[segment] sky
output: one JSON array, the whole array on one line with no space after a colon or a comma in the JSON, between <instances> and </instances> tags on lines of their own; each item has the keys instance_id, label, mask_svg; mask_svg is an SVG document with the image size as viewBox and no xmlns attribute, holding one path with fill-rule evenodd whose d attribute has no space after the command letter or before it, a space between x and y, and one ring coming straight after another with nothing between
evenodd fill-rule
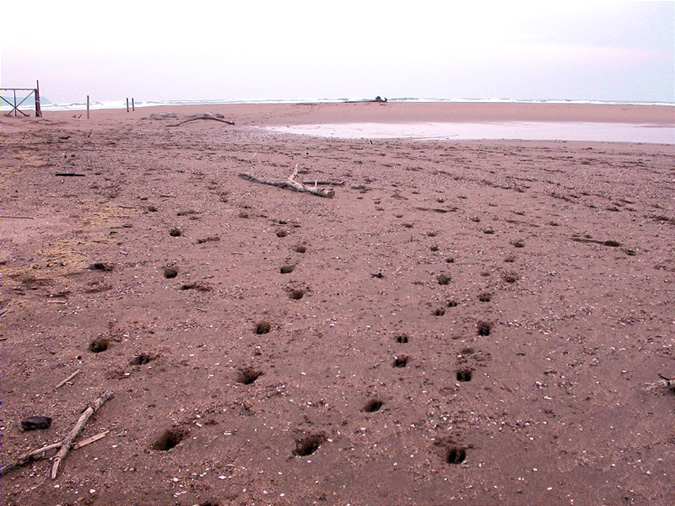
<instances>
[{"instance_id":1,"label":"sky","mask_svg":"<svg viewBox=\"0 0 675 506\"><path fill-rule=\"evenodd\" d=\"M12 9L4 6L0 34L0 86L27 87L39 79L42 95L54 102L81 102L88 93L94 101L117 100L133 96L140 100L191 99L282 99L388 97L554 99L675 102L675 1L477 1L366 1L234 0L220 1L36 0L29 9L15 2L15 11L21 14L19 24L9 20Z\"/></svg>"}]
</instances>

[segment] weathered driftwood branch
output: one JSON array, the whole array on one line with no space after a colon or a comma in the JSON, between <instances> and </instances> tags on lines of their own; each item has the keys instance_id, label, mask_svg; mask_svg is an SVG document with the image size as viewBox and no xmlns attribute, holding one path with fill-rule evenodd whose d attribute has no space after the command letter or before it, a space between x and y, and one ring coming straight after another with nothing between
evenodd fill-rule
<instances>
[{"instance_id":1,"label":"weathered driftwood branch","mask_svg":"<svg viewBox=\"0 0 675 506\"><path fill-rule=\"evenodd\" d=\"M0 471L0 476L4 476L12 471L36 461L47 458L48 453L61 447L63 443L63 441L47 445L35 450L30 451L20 456L14 463L4 466ZM99 440L106 436L110 432L107 430L105 431L75 443L72 447L75 450L82 448Z\"/></svg>"},{"instance_id":2,"label":"weathered driftwood branch","mask_svg":"<svg viewBox=\"0 0 675 506\"><path fill-rule=\"evenodd\" d=\"M225 120L211 114L203 114L201 115L197 115L175 124L171 124L166 126L173 127L177 127L182 125L193 121L204 120L211 120L227 124L233 126L236 124L231 121Z\"/></svg>"},{"instance_id":3,"label":"weathered driftwood branch","mask_svg":"<svg viewBox=\"0 0 675 506\"><path fill-rule=\"evenodd\" d=\"M313 186L308 186L300 182L295 180L298 172L298 166L297 163L291 175L285 180L267 180L261 179L246 173L240 173L239 177L251 182L283 188L299 192L306 192L321 197L328 198L332 198L335 194L334 190L319 188L317 184Z\"/></svg>"},{"instance_id":4,"label":"weathered driftwood branch","mask_svg":"<svg viewBox=\"0 0 675 506\"><path fill-rule=\"evenodd\" d=\"M22 455L14 462L3 467L0 472L0 476L4 476L11 472L32 462L46 458L48 452L58 448L62 445L62 441L44 446L38 449L26 453Z\"/></svg>"},{"instance_id":5,"label":"weathered driftwood branch","mask_svg":"<svg viewBox=\"0 0 675 506\"><path fill-rule=\"evenodd\" d=\"M109 391L106 391L83 411L74 427L65 438L54 459L51 472L51 478L54 479L57 477L60 464L65 458L73 445L74 441L86 424L91 416L106 402L113 397L113 393Z\"/></svg>"},{"instance_id":6,"label":"weathered driftwood branch","mask_svg":"<svg viewBox=\"0 0 675 506\"><path fill-rule=\"evenodd\" d=\"M60 382L55 386L55 390L58 389L70 381L78 375L81 371L82 370L78 369L76 371Z\"/></svg>"},{"instance_id":7,"label":"weathered driftwood branch","mask_svg":"<svg viewBox=\"0 0 675 506\"><path fill-rule=\"evenodd\" d=\"M110 432L107 430L80 441L74 444L72 448L76 450L89 445L105 437Z\"/></svg>"},{"instance_id":8,"label":"weathered driftwood branch","mask_svg":"<svg viewBox=\"0 0 675 506\"><path fill-rule=\"evenodd\" d=\"M304 180L301 182L305 185L309 185L330 186L344 186L346 182L342 181L320 180Z\"/></svg>"}]
</instances>

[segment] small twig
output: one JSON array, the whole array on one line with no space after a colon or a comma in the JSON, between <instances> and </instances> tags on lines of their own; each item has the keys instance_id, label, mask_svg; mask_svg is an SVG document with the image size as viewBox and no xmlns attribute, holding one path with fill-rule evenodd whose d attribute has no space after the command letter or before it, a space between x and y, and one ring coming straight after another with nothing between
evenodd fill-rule
<instances>
[{"instance_id":1,"label":"small twig","mask_svg":"<svg viewBox=\"0 0 675 506\"><path fill-rule=\"evenodd\" d=\"M53 481L57 477L60 464L64 460L71 448L75 439L82 430L92 415L106 402L113 397L113 393L109 391L106 391L83 411L74 427L73 428L63 441L62 445L56 455L53 462L51 473L51 478Z\"/></svg>"},{"instance_id":2,"label":"small twig","mask_svg":"<svg viewBox=\"0 0 675 506\"><path fill-rule=\"evenodd\" d=\"M88 438L82 440L74 444L72 448L76 450L89 445L107 436L110 431L107 430L102 432Z\"/></svg>"},{"instance_id":3,"label":"small twig","mask_svg":"<svg viewBox=\"0 0 675 506\"><path fill-rule=\"evenodd\" d=\"M31 220L35 218L32 217L26 216L16 216L0 215L0 218L3 219L27 219Z\"/></svg>"},{"instance_id":4,"label":"small twig","mask_svg":"<svg viewBox=\"0 0 675 506\"><path fill-rule=\"evenodd\" d=\"M85 177L85 174L76 173L72 172L57 172L59 173L55 173L54 176L65 177Z\"/></svg>"},{"instance_id":5,"label":"small twig","mask_svg":"<svg viewBox=\"0 0 675 506\"><path fill-rule=\"evenodd\" d=\"M82 370L78 369L66 378L56 385L54 389L58 389L67 383L78 375L81 371Z\"/></svg>"}]
</instances>

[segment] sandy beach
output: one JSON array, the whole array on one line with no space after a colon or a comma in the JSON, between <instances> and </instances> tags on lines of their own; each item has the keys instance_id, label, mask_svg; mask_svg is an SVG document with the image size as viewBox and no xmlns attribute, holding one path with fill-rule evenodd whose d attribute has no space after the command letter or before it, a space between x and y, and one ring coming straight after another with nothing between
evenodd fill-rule
<instances>
[{"instance_id":1,"label":"sandy beach","mask_svg":"<svg viewBox=\"0 0 675 506\"><path fill-rule=\"evenodd\" d=\"M45 458L21 467L0 478L3 504L196 505L262 504L441 505L672 505L675 462L674 392L660 376L675 377L675 145L598 142L526 141L414 141L395 139L330 139L273 132L260 127L332 123L552 121L675 125L674 108L651 106L390 103L196 106L94 111L89 121L79 112L46 113L43 120L0 117L0 329L3 467L29 451L64 439L84 409L106 390L114 394L87 423L79 439L107 431L103 438L67 454L54 481ZM284 180L297 164L299 181L330 183L333 199L245 181L238 174ZM21 421L36 414L53 418L48 430L22 431ZM171 126L204 111L221 115L235 126L207 120Z\"/></svg>"}]
</instances>

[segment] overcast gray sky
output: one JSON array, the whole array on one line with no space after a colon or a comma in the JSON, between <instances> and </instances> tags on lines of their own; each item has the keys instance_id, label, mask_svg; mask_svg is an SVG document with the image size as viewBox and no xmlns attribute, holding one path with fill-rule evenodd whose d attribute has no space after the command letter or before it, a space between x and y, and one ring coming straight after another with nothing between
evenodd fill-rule
<instances>
[{"instance_id":1,"label":"overcast gray sky","mask_svg":"<svg viewBox=\"0 0 675 506\"><path fill-rule=\"evenodd\" d=\"M40 78L43 95L54 101L80 101L87 94L100 101L132 96L142 99L203 99L332 98L366 96L464 98L574 99L646 101L675 101L675 1L662 2L582 1L491 2L371 1L221 1L35 1L29 7L14 3L22 23L11 23L6 5L0 35L0 85L25 87Z\"/></svg>"}]
</instances>

